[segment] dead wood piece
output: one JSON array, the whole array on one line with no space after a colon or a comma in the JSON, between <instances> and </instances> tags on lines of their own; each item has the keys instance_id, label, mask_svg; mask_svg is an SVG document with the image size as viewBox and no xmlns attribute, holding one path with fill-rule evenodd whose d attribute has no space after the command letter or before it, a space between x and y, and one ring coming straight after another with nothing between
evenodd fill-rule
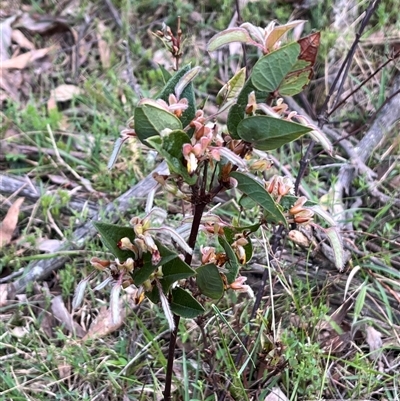
<instances>
[{"instance_id":1,"label":"dead wood piece","mask_svg":"<svg viewBox=\"0 0 400 401\"><path fill-rule=\"evenodd\" d=\"M400 118L400 72L395 78L391 93L395 95L381 108L374 121L354 151L356 155L351 157L350 163L341 167L339 171L338 179L336 183L332 188L335 195L334 203L336 206L334 211L334 215L343 214L344 209L343 204L343 194L348 192L352 181L359 166L364 164L378 146L386 137L391 135L391 130L393 126ZM370 181L370 192L372 196L375 196L383 202L393 202L396 206L400 206L400 200L391 197L381 193L377 189L377 184Z\"/></svg>"},{"instance_id":2,"label":"dead wood piece","mask_svg":"<svg viewBox=\"0 0 400 401\"><path fill-rule=\"evenodd\" d=\"M97 232L91 221L99 221L104 218L101 216L106 216L109 223L116 223L121 215L129 208L134 200L140 198L145 198L157 183L153 178L152 173L157 172L160 174L167 174L168 170L165 162L163 162L150 174L137 184L118 198L112 203L108 205L102 210L94 215L92 220L75 230L68 245L62 245L56 252L68 250L76 250L83 249L88 241L95 237ZM8 285L8 294L22 293L27 285L36 281L46 278L51 272L64 266L68 261L69 257L55 257L57 258L33 262L27 266L25 275L14 282Z\"/></svg>"},{"instance_id":3,"label":"dead wood piece","mask_svg":"<svg viewBox=\"0 0 400 401\"><path fill-rule=\"evenodd\" d=\"M19 196L22 196L34 202L40 199L42 191L28 180L23 178L7 175L0 172L0 191L1 195L18 193ZM68 204L68 208L65 210L69 215L71 210L81 213L87 209L88 217L94 217L98 212L98 208L96 204L81 198L73 197ZM56 200L57 198L57 194L55 194Z\"/></svg>"},{"instance_id":4,"label":"dead wood piece","mask_svg":"<svg viewBox=\"0 0 400 401\"><path fill-rule=\"evenodd\" d=\"M380 192L377 188L377 184L373 179L373 173L365 164L376 148L386 137L391 135L391 130L393 126L400 118L400 72L395 77L391 92L392 96L388 102L381 108L372 124L356 148L347 140L341 138L341 135L334 130L327 127L322 128L324 132L335 141L339 141L339 145L344 149L350 158L349 163L345 164L340 168L337 181L335 185L330 188L334 196L334 206L333 213L335 217L340 216L344 217L343 194L348 193L356 172L366 175L369 182L369 192L372 196L376 197L382 202L386 203L391 202L395 205L400 207L400 200L386 195ZM291 109L294 110L310 119L313 124L317 125L292 98L284 99ZM343 217L343 221L347 220Z\"/></svg>"}]
</instances>

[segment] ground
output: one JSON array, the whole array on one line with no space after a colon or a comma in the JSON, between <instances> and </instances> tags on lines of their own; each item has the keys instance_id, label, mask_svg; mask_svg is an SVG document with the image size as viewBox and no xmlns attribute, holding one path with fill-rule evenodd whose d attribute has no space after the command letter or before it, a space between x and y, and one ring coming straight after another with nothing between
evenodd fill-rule
<instances>
[{"instance_id":1,"label":"ground","mask_svg":"<svg viewBox=\"0 0 400 401\"><path fill-rule=\"evenodd\" d=\"M159 156L136 141L127 142L112 169L106 168L116 139L129 124L140 93L152 98L164 87L163 68L171 72L175 62L156 34L164 22L175 31L179 15L184 39L182 63L202 67L196 81L196 99L210 115L216 111L216 93L243 61L240 46L209 54L206 50L208 40L235 20L235 2L190 1L110 0L99 2L65 0L57 2L46 1L1 2L0 95L1 106L0 167L0 318L0 400L162 400L169 335L169 329L161 308L146 301L135 307L128 292L123 297L124 322L115 326L109 319L109 288L87 292L80 309L71 308L77 284L93 271L89 261L94 256L103 257L108 254L91 224L95 218L126 223L135 215L143 216L148 191L145 178L161 163ZM300 96L286 102L294 110L299 107L317 124L324 121L324 130L335 151L330 156L318 142L314 147L300 187L303 194L341 219L340 230L346 255L344 270L340 272L330 258L322 232L311 234L306 245L284 237L271 261L268 250L274 239L269 230L254 239L255 255L243 270L254 292L263 290L263 298L254 318L249 320L255 302L245 294L230 293L200 319L181 321L175 358L174 399L189 400L358 399L381 400L399 399L400 299L399 127L400 111L399 56L400 44L396 2L381 2L364 29L339 93L333 91L324 114L320 111L356 36L368 2L250 1L241 9L241 19L263 27L276 18L282 24L291 19L307 20L298 36L321 30L321 41L312 81ZM270 153L275 165L269 172L296 178L310 139L301 139ZM182 207L161 194L155 203L168 211L170 221L180 223ZM217 212L225 219L237 213L238 194L232 191ZM249 208L241 218L250 223L258 213ZM258 54L247 48L247 65L253 65ZM259 284L266 265L270 267L265 287ZM104 279L100 273L90 281L92 289Z\"/></svg>"}]
</instances>

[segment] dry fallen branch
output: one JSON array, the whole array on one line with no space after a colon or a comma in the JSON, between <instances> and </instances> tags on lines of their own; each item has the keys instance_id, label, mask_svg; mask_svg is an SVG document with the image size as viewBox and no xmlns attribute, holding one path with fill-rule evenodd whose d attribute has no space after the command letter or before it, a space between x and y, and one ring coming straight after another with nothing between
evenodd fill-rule
<instances>
[{"instance_id":1,"label":"dry fallen branch","mask_svg":"<svg viewBox=\"0 0 400 401\"><path fill-rule=\"evenodd\" d=\"M34 185L30 180L4 174L0 172L0 194L17 194L24 197L33 202L38 200L41 196L41 192L40 188ZM88 217L93 217L98 211L98 206L93 202L85 200L87 199L75 198L74 196L68 205L68 213L72 210L81 213L87 213ZM55 194L55 196L57 200L59 195Z\"/></svg>"},{"instance_id":2,"label":"dry fallen branch","mask_svg":"<svg viewBox=\"0 0 400 401\"><path fill-rule=\"evenodd\" d=\"M94 216L92 220L101 220L102 216L106 216L109 222L117 222L119 218L131 205L132 201L136 198L145 198L154 187L156 183L152 176L153 172L157 172L160 174L167 174L167 168L165 163L161 163L155 170L140 182L133 187L118 198L112 203L108 205ZM36 261L30 264L26 269L26 273L23 277L8 285L7 291L10 299L17 293L23 292L27 285L36 281L44 279L53 271L65 265L69 258L63 256L48 260ZM68 245L59 247L56 251L76 250L83 249L88 241L96 236L97 232L91 221L87 223L75 230Z\"/></svg>"},{"instance_id":3,"label":"dry fallen branch","mask_svg":"<svg viewBox=\"0 0 400 401\"><path fill-rule=\"evenodd\" d=\"M341 135L334 130L327 127L322 128L324 132L335 141L338 141L340 146L345 150L349 157L349 162L340 168L336 184L331 189L334 194L334 205L333 214L336 216L343 216L344 211L343 200L343 195L348 192L357 171L358 172L365 175L369 182L369 193L383 202L392 202L395 206L400 206L400 200L383 194L377 190L377 184L373 181L371 171L366 165L367 160L371 156L378 145L391 135L391 130L393 126L400 118L400 74L396 75L392 89L390 100L381 108L372 124L365 134L363 138L356 148L347 139L342 139ZM303 115L307 113L292 99L288 98L286 101L290 108Z\"/></svg>"},{"instance_id":4,"label":"dry fallen branch","mask_svg":"<svg viewBox=\"0 0 400 401\"><path fill-rule=\"evenodd\" d=\"M343 194L348 192L351 184L359 167L365 164L368 159L373 153L377 146L392 134L392 128L396 122L400 119L400 73L398 73L394 82L391 93L393 95L387 103L381 108L372 124L356 148L354 149L355 155L351 157L349 164L344 165L340 168L337 182L332 188L334 195L335 215L343 215L344 210L343 203ZM377 189L377 184L367 175L369 182L369 191L372 196L376 197L383 202L393 202L396 206L400 206L400 200L390 196L380 193Z\"/></svg>"}]
</instances>

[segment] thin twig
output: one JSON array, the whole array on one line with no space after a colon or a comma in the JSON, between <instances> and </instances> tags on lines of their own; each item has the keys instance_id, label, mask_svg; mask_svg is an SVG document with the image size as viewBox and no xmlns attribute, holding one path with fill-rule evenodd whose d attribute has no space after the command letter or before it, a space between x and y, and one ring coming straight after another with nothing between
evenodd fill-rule
<instances>
[{"instance_id":1,"label":"thin twig","mask_svg":"<svg viewBox=\"0 0 400 401\"><path fill-rule=\"evenodd\" d=\"M381 65L370 75L362 82L352 91L342 100L333 107L332 110L327 113L327 117L328 117L332 114L341 106L353 95L357 92L370 80L385 67L391 62L395 60L400 57L400 50L397 52Z\"/></svg>"},{"instance_id":2,"label":"thin twig","mask_svg":"<svg viewBox=\"0 0 400 401\"><path fill-rule=\"evenodd\" d=\"M115 7L112 2L112 0L105 0L105 2L111 13L115 21L119 27L123 30L123 23L118 11ZM127 34L130 40L130 41L134 42L135 40L135 38L132 34L128 32Z\"/></svg>"},{"instance_id":3,"label":"thin twig","mask_svg":"<svg viewBox=\"0 0 400 401\"><path fill-rule=\"evenodd\" d=\"M351 65L352 60L357 46L360 40L364 30L370 19L374 13L379 4L381 0L376 0L370 2L355 38L349 52L348 53L337 74L328 94L320 110L319 115L319 126L322 127L326 118L326 111L330 100L335 90L341 76L343 76L338 89L336 96L336 100L334 106L336 106L339 101L341 92L349 70Z\"/></svg>"},{"instance_id":4,"label":"thin twig","mask_svg":"<svg viewBox=\"0 0 400 401\"><path fill-rule=\"evenodd\" d=\"M58 150L54 137L52 130L49 124L47 124L47 128L53 148L58 162L70 172L76 179L80 181L83 186L90 192L96 192L92 187L90 182L89 180L82 177L67 163L63 160Z\"/></svg>"},{"instance_id":5,"label":"thin twig","mask_svg":"<svg viewBox=\"0 0 400 401\"><path fill-rule=\"evenodd\" d=\"M240 0L236 0L235 3L236 7L237 19L237 24L239 25L243 22L242 20L240 6ZM247 54L246 47L244 43L242 43L242 55L243 53L242 65L243 67L247 67ZM246 79L248 79L249 72L247 68L246 69Z\"/></svg>"}]
</instances>

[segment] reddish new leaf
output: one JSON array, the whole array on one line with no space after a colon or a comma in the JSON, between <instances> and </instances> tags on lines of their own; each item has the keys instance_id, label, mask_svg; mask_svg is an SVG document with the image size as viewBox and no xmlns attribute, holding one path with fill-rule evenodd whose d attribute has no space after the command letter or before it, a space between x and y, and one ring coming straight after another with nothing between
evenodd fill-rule
<instances>
[{"instance_id":1,"label":"reddish new leaf","mask_svg":"<svg viewBox=\"0 0 400 401\"><path fill-rule=\"evenodd\" d=\"M317 32L310 35L299 40L298 43L300 46L300 53L296 63L292 70L287 74L283 82L280 86L278 91L281 96L292 96L298 93L300 93L309 82L313 73L313 69L316 59L320 42L320 32Z\"/></svg>"},{"instance_id":2,"label":"reddish new leaf","mask_svg":"<svg viewBox=\"0 0 400 401\"><path fill-rule=\"evenodd\" d=\"M301 49L299 57L299 60L303 60L310 63L310 69L314 66L319 47L320 43L320 32L316 32L298 40Z\"/></svg>"}]
</instances>

